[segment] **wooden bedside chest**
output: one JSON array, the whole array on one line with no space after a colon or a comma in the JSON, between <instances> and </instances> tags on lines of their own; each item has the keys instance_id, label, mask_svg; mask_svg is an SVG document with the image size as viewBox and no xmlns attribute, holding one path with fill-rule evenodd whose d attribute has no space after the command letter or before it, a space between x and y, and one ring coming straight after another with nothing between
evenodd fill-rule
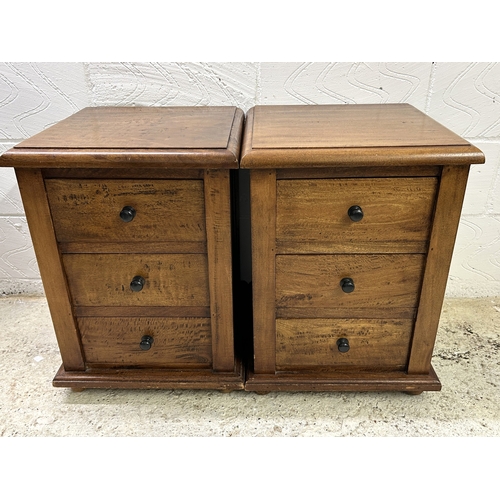
<instances>
[{"instance_id":1,"label":"wooden bedside chest","mask_svg":"<svg viewBox=\"0 0 500 500\"><path fill-rule=\"evenodd\" d=\"M90 388L197 388L227 390L242 389L244 380L242 362L235 358L233 330L230 169L237 169L244 116L241 110L231 107L118 108L87 108L18 145L3 155L1 164L15 168L36 255L62 357L63 363L53 382L56 387Z\"/></svg>"},{"instance_id":2,"label":"wooden bedside chest","mask_svg":"<svg viewBox=\"0 0 500 500\"><path fill-rule=\"evenodd\" d=\"M239 167L250 170L254 350L253 365L248 373L245 389L260 392L279 390L395 390L417 393L427 390L440 390L441 385L431 365L431 360L470 163L484 163L484 154L472 145L408 104L379 105L257 106L248 112Z\"/></svg>"}]
</instances>

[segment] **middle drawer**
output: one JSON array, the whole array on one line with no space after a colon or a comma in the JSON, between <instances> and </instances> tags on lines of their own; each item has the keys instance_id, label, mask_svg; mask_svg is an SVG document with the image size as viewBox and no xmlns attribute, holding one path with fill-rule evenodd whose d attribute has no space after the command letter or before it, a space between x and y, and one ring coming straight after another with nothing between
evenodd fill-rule
<instances>
[{"instance_id":1,"label":"middle drawer","mask_svg":"<svg viewBox=\"0 0 500 500\"><path fill-rule=\"evenodd\" d=\"M207 255L203 254L62 254L63 261L74 306L209 306L208 273Z\"/></svg>"},{"instance_id":2,"label":"middle drawer","mask_svg":"<svg viewBox=\"0 0 500 500\"><path fill-rule=\"evenodd\" d=\"M340 309L357 309L358 313L357 317L369 317L372 313L379 317L399 317L398 311L402 316L412 317L417 304L425 258L422 254L336 254L332 255L276 255L276 302L278 317L304 317L311 314L323 317L342 316L345 312Z\"/></svg>"}]
</instances>

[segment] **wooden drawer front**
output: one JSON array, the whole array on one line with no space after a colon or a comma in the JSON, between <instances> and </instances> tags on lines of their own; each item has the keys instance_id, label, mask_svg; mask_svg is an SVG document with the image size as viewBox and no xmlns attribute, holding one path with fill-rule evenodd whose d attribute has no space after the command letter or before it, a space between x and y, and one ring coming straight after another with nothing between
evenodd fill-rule
<instances>
[{"instance_id":1,"label":"wooden drawer front","mask_svg":"<svg viewBox=\"0 0 500 500\"><path fill-rule=\"evenodd\" d=\"M349 255L337 254L333 255L276 255L276 304L278 308L354 308L363 310L389 308L384 316L394 317L393 308L415 308L417 303L425 257L420 254L379 254L375 255L365 254ZM352 278L355 289L350 293L343 292L340 281L345 278Z\"/></svg>"},{"instance_id":2,"label":"wooden drawer front","mask_svg":"<svg viewBox=\"0 0 500 500\"><path fill-rule=\"evenodd\" d=\"M438 181L434 178L375 178L371 179L317 179L283 180L277 181L277 223L276 227L277 253L304 253L361 252L374 253L425 252L426 250ZM359 222L353 222L348 215L349 208L356 205L361 207L364 216Z\"/></svg>"},{"instance_id":3,"label":"wooden drawer front","mask_svg":"<svg viewBox=\"0 0 500 500\"><path fill-rule=\"evenodd\" d=\"M174 241L206 241L203 180L103 180L47 179L46 185L56 236L59 242L135 242ZM134 218L128 222L124 222L120 216L122 209L128 206L133 207L136 212Z\"/></svg>"},{"instance_id":4,"label":"wooden drawer front","mask_svg":"<svg viewBox=\"0 0 500 500\"><path fill-rule=\"evenodd\" d=\"M210 324L210 318L152 318L148 317L130 318L113 318L86 317L78 319L85 356L87 364L124 366L187 367L210 367L212 362L212 348ZM154 339L149 350L142 350L140 344L144 336L148 336Z\"/></svg>"},{"instance_id":5,"label":"wooden drawer front","mask_svg":"<svg viewBox=\"0 0 500 500\"><path fill-rule=\"evenodd\" d=\"M135 254L64 254L63 261L74 306L209 306L207 256L200 254L149 254L145 255ZM132 291L130 285L135 276L144 278L144 285L141 291Z\"/></svg>"},{"instance_id":6,"label":"wooden drawer front","mask_svg":"<svg viewBox=\"0 0 500 500\"><path fill-rule=\"evenodd\" d=\"M409 320L349 319L277 319L276 324L277 339L276 346L276 364L277 370L334 366L343 367L354 367L403 369L407 363L413 321ZM350 348L348 352L340 352L337 343L340 338L347 338Z\"/></svg>"}]
</instances>

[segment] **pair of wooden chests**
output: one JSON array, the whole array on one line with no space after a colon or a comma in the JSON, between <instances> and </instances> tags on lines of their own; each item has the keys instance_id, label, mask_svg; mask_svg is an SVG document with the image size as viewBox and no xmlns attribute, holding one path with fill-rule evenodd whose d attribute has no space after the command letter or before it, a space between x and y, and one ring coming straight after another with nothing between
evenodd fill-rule
<instances>
[{"instance_id":1,"label":"pair of wooden chests","mask_svg":"<svg viewBox=\"0 0 500 500\"><path fill-rule=\"evenodd\" d=\"M360 105L255 106L246 115L237 107L88 107L14 147L0 158L1 166L14 167L63 363L53 380L54 386L74 388L176 388L259 391L404 391L413 394L442 388L431 361L470 164L485 162L483 153L471 144L408 104ZM251 281L241 280L241 255L250 255ZM241 235L246 208L250 214L247 223L251 236L245 240ZM249 177L249 191L246 197L239 182L244 174Z\"/></svg>"}]
</instances>

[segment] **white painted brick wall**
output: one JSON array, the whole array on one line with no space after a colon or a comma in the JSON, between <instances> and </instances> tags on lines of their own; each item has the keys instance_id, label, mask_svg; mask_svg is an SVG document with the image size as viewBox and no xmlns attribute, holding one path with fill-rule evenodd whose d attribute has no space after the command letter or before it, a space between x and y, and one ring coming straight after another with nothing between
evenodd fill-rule
<instances>
[{"instance_id":1,"label":"white painted brick wall","mask_svg":"<svg viewBox=\"0 0 500 500\"><path fill-rule=\"evenodd\" d=\"M11 140L17 140L29 137L54 124L90 104L88 87L83 64L71 63L0 63L0 139Z\"/></svg>"},{"instance_id":2,"label":"white painted brick wall","mask_svg":"<svg viewBox=\"0 0 500 500\"><path fill-rule=\"evenodd\" d=\"M236 105L246 111L255 104L300 104L409 102L482 149L486 156L486 164L472 167L447 290L448 296L499 296L500 290L500 63L346 63L23 63L0 63L0 154L21 140L42 130L86 106L140 105L155 106L184 105ZM0 169L0 293L42 293L42 288L13 170Z\"/></svg>"},{"instance_id":3,"label":"white painted brick wall","mask_svg":"<svg viewBox=\"0 0 500 500\"><path fill-rule=\"evenodd\" d=\"M220 105L237 106L246 111L255 104L257 65L249 63L109 63L92 63L87 65L93 104L97 106L126 106L130 105L145 106L215 106Z\"/></svg>"}]
</instances>

